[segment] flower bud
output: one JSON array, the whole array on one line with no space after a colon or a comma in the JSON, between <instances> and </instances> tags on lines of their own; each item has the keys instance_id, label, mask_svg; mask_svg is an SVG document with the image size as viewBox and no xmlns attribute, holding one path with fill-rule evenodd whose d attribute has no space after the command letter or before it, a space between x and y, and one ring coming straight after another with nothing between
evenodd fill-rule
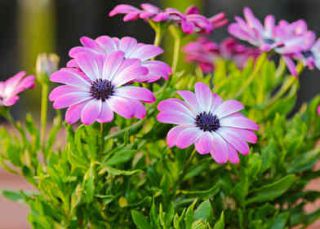
<instances>
[{"instance_id":1,"label":"flower bud","mask_svg":"<svg viewBox=\"0 0 320 229\"><path fill-rule=\"evenodd\" d=\"M58 69L59 59L59 58L56 54L50 53L51 54L44 53L42 53L38 55L36 63L36 68L37 78L39 82L46 82L51 74Z\"/></svg>"}]
</instances>

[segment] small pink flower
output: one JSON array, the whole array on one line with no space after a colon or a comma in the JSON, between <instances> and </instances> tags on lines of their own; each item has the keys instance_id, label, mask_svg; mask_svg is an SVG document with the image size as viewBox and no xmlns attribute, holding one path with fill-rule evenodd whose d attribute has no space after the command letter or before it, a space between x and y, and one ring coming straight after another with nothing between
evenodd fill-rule
<instances>
[{"instance_id":1,"label":"small pink flower","mask_svg":"<svg viewBox=\"0 0 320 229\"><path fill-rule=\"evenodd\" d=\"M154 5L145 3L140 5L141 9L130 5L124 4L117 5L109 14L111 17L119 14L123 14L125 15L123 19L125 22L139 20L137 19L151 20L155 22L165 22L177 24L181 27L182 31L187 34L198 33L204 33L209 34L215 29L223 26L228 23L224 13L220 13L209 18L207 18L201 14L198 8L194 6L190 6L185 13L183 13L173 8L169 8L162 10Z\"/></svg>"},{"instance_id":2,"label":"small pink flower","mask_svg":"<svg viewBox=\"0 0 320 229\"><path fill-rule=\"evenodd\" d=\"M244 19L240 17L235 18L236 22L229 25L229 33L238 38L244 40L257 47L264 52L268 52L273 50L283 56L285 60L289 70L293 75L297 75L295 64L292 59L292 55L304 51L309 50L314 42L315 38L314 32L308 30L306 22L304 20L300 20L290 23L282 19L277 25L274 16L270 15L266 16L264 21L264 25L257 19L249 8L244 8Z\"/></svg>"},{"instance_id":3,"label":"small pink flower","mask_svg":"<svg viewBox=\"0 0 320 229\"><path fill-rule=\"evenodd\" d=\"M12 77L6 80L7 81L0 82L0 106L4 106L8 107L14 105L19 99L18 93L19 94L26 90L34 87L35 85L35 77L33 76L26 76L26 73L22 71L18 73Z\"/></svg>"},{"instance_id":4,"label":"small pink flower","mask_svg":"<svg viewBox=\"0 0 320 229\"><path fill-rule=\"evenodd\" d=\"M69 54L72 58L76 58L80 54L86 52L94 53L99 54L109 54L115 51L123 51L126 58L135 59L139 59L144 67L148 69L148 75L140 75L142 76L136 80L142 82L153 82L163 78L167 80L169 76L172 72L170 67L164 62L151 59L163 53L163 50L159 47L153 45L138 43L137 40L131 37L116 38L112 38L108 36L99 36L94 40L88 37L82 37L80 41L82 45L71 49ZM69 67L77 67L75 60L71 60L68 64Z\"/></svg>"},{"instance_id":5,"label":"small pink flower","mask_svg":"<svg viewBox=\"0 0 320 229\"><path fill-rule=\"evenodd\" d=\"M50 81L65 84L54 89L50 94L49 98L53 103L53 107L56 109L68 108L66 114L65 119L71 125L80 119L85 125L89 125L96 121L101 123L113 121L114 116L114 112L127 119L135 117L140 119L144 118L146 114L146 109L141 102L151 103L156 100L152 92L145 88L128 85L131 82L148 73L147 68L143 67L138 59L126 59L123 52L116 51L108 55L101 55L88 52L79 54L74 60L79 68L79 70L74 68L64 68L51 75Z\"/></svg>"},{"instance_id":6,"label":"small pink flower","mask_svg":"<svg viewBox=\"0 0 320 229\"><path fill-rule=\"evenodd\" d=\"M224 13L220 13L211 17L212 18L207 18L204 16L200 14L200 10L198 8L194 6L189 6L191 7L187 8L185 13L183 13L173 8L167 8L164 12L167 16L167 21L170 21L175 23L181 26L182 31L187 34L200 33L209 34L215 29L224 26L228 22L226 18ZM157 18L155 18L155 21L157 21Z\"/></svg>"},{"instance_id":7,"label":"small pink flower","mask_svg":"<svg viewBox=\"0 0 320 229\"><path fill-rule=\"evenodd\" d=\"M159 103L158 108L160 112L157 117L158 121L164 123L168 123L177 125L168 132L167 139L167 144L171 147L176 146L179 148L184 149L194 144L197 151L201 155L210 153L213 159L218 163L225 163L229 161L232 163L238 163L239 159L238 152L243 155L247 155L250 150L247 142L256 144L257 138L254 131L258 129L258 125L244 116L240 112L244 107L240 102L233 100L223 101L217 94L213 94L208 86L202 83L196 83L195 88L195 93L188 91L179 91L178 93L185 101L173 98L165 100Z\"/></svg>"},{"instance_id":8,"label":"small pink flower","mask_svg":"<svg viewBox=\"0 0 320 229\"><path fill-rule=\"evenodd\" d=\"M249 58L256 58L259 54L259 50L252 48L247 47L239 43L233 38L227 38L220 43L219 45L211 41L204 37L199 37L196 41L188 43L184 48L184 52L186 53L186 57L187 61L198 63L200 67L204 73L209 73L213 72L214 68L214 63L217 59L221 58L232 61L240 68L243 68Z\"/></svg>"},{"instance_id":9,"label":"small pink flower","mask_svg":"<svg viewBox=\"0 0 320 229\"><path fill-rule=\"evenodd\" d=\"M109 16L112 17L120 14L124 14L125 15L123 19L123 21L127 22L128 21L134 21L138 19L143 19L147 20L148 19L152 19L156 17L160 20L164 20L167 18L162 18L160 17L166 16L161 13L162 11L156 6L151 4L145 3L140 5L141 9L135 7L127 4L123 4L117 5L111 12L110 10Z\"/></svg>"}]
</instances>

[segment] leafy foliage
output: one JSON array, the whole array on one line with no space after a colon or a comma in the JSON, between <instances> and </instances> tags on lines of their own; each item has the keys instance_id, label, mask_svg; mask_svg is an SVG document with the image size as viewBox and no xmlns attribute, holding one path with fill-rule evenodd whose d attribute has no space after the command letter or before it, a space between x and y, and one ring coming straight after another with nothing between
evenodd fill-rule
<instances>
[{"instance_id":1,"label":"leafy foliage","mask_svg":"<svg viewBox=\"0 0 320 229\"><path fill-rule=\"evenodd\" d=\"M304 210L305 205L319 198L320 193L304 189L311 180L320 176L319 171L312 170L319 158L320 148L316 146L320 131L320 121L315 110L320 101L320 97L314 98L308 105L304 104L298 111L293 113L299 82L295 77L285 75L282 62L277 69L274 63L263 54L255 63L251 60L243 70L237 69L234 64L222 60L217 63L215 74L205 76L201 74L189 75L182 72L173 76L168 83L152 86L158 101L173 96L177 89L192 89L195 81L202 81L215 86L213 90L225 98L237 98L246 105L246 114L260 125L258 144L251 147L250 155L241 158L241 163L237 165L219 165L214 163L211 158L194 153L192 148L182 150L175 148L169 149L164 140L169 127L155 121L155 104L149 105L147 119L140 121L118 119L112 124L73 127L63 124L58 113L46 142L41 143L39 130L31 116L27 115L24 125L17 123L15 131L0 128L0 164L9 171L23 175L36 189L33 193L2 191L2 195L13 201L23 201L30 206L29 220L34 228L134 228L145 229L150 228L199 229L212 228L216 229L227 228L290 228L297 225L309 225L320 216L320 210L308 214ZM59 141L65 142L61 148L56 145Z\"/></svg>"}]
</instances>

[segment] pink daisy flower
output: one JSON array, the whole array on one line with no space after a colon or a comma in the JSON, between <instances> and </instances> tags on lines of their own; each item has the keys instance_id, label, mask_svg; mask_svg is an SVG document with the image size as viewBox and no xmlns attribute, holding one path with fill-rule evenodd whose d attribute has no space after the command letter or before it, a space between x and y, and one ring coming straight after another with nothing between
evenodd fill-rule
<instances>
[{"instance_id":1,"label":"pink daisy flower","mask_svg":"<svg viewBox=\"0 0 320 229\"><path fill-rule=\"evenodd\" d=\"M99 36L94 40L88 37L82 37L80 40L82 46L75 47L70 50L69 54L72 58L76 58L78 54L85 52L100 54L109 54L116 51L122 51L126 58L133 59L139 59L144 67L148 69L148 75L141 75L141 77L136 79L137 81L142 82L153 82L163 78L167 80L169 76L172 72L171 68L165 63L161 61L155 60L150 60L164 52L160 47L148 44L138 43L137 40L131 37L123 37L122 39L116 38L112 38L108 36ZM68 63L68 67L77 67L76 61L72 60Z\"/></svg>"},{"instance_id":2,"label":"pink daisy flower","mask_svg":"<svg viewBox=\"0 0 320 229\"><path fill-rule=\"evenodd\" d=\"M213 159L218 163L225 163L229 161L232 163L238 163L239 159L238 152L243 155L247 155L250 149L247 142L256 144L257 138L253 131L258 130L258 125L245 117L240 112L244 107L240 102L233 100L223 101L217 94L213 94L208 86L202 83L196 83L195 88L195 93L188 91L179 91L178 93L185 101L173 98L165 100L159 103L158 108L160 112L157 117L159 122L173 124L177 125L168 132L167 141L169 147L177 146L179 148L184 149L194 144L197 151L201 155L210 153Z\"/></svg>"},{"instance_id":3,"label":"pink daisy flower","mask_svg":"<svg viewBox=\"0 0 320 229\"><path fill-rule=\"evenodd\" d=\"M140 19L151 20L155 22L163 22L174 23L180 25L183 32L187 34L198 33L204 33L209 34L215 29L223 26L228 23L224 13L220 13L209 18L204 17L206 16L201 15L199 10L197 7L193 6L188 7L185 13L183 13L173 8L169 8L162 10L155 6L151 4L141 4L141 9L135 7L130 5L124 4L120 4L115 7L109 14L111 17L119 14L123 14L125 15L123 19L125 22L130 21L134 21Z\"/></svg>"},{"instance_id":4,"label":"pink daisy flower","mask_svg":"<svg viewBox=\"0 0 320 229\"><path fill-rule=\"evenodd\" d=\"M292 57L293 54L298 53L310 49L315 40L315 36L314 32L308 30L306 22L303 20L299 20L292 23L282 20L277 25L274 16L270 15L266 16L264 21L264 25L257 19L249 8L244 8L244 19L239 17L235 17L236 22L229 25L229 33L238 38L244 40L257 47L262 51L267 52L273 50L283 56L285 60L289 70L293 75L297 75Z\"/></svg>"},{"instance_id":5,"label":"pink daisy flower","mask_svg":"<svg viewBox=\"0 0 320 229\"><path fill-rule=\"evenodd\" d=\"M184 53L185 51L187 61L196 63L200 66L201 70L205 73L212 73L214 69L214 63L217 59L221 58L232 61L240 68L243 68L249 58L256 58L259 54L259 50L252 48L247 47L239 43L233 38L227 38L218 44L204 37L199 37L196 41L188 43L184 48Z\"/></svg>"},{"instance_id":6,"label":"pink daisy flower","mask_svg":"<svg viewBox=\"0 0 320 229\"><path fill-rule=\"evenodd\" d=\"M210 34L214 29L224 26L228 22L226 18L224 13L220 13L209 18L207 18L200 14L200 10L195 6L191 6L186 9L185 14L173 8L167 8L163 14L167 15L166 20L171 21L175 23L180 25L183 32L187 34L200 33ZM161 21L156 17L155 16L154 21ZM162 17L162 19L164 18L166 17Z\"/></svg>"},{"instance_id":7,"label":"pink daisy flower","mask_svg":"<svg viewBox=\"0 0 320 229\"><path fill-rule=\"evenodd\" d=\"M113 121L114 116L114 112L127 119L135 117L140 119L144 118L146 114L146 109L141 102L151 103L156 100L152 92L145 88L128 85L127 84L148 73L148 69L142 66L139 60L135 59L126 59L122 51L117 51L107 55L99 55L88 52L79 54L74 60L80 69L68 68L64 68L52 74L50 81L65 84L56 88L50 93L49 99L53 102L53 107L56 109L68 108L64 119L70 124L77 122L80 118L85 125L89 125L96 121L101 123Z\"/></svg>"},{"instance_id":8,"label":"pink daisy flower","mask_svg":"<svg viewBox=\"0 0 320 229\"><path fill-rule=\"evenodd\" d=\"M117 5L111 12L110 10L109 16L112 17L120 14L124 14L125 15L123 19L124 22L133 21L137 20L138 19L143 19L145 20L157 18L157 21L163 21L167 19L167 15L163 14L162 10L156 6L148 3L145 3L140 5L141 9L138 8L127 4L123 4Z\"/></svg>"},{"instance_id":9,"label":"pink daisy flower","mask_svg":"<svg viewBox=\"0 0 320 229\"><path fill-rule=\"evenodd\" d=\"M18 93L19 94L28 89L34 88L35 84L35 77L33 76L26 76L26 73L22 71L18 73L12 77L6 80L7 81L0 82L0 106L4 106L8 107L14 105L19 99Z\"/></svg>"}]
</instances>

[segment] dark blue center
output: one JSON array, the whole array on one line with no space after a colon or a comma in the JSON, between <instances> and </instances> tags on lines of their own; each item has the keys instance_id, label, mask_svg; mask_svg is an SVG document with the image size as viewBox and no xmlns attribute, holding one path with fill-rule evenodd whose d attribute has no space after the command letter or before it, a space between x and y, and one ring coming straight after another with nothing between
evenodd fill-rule
<instances>
[{"instance_id":1,"label":"dark blue center","mask_svg":"<svg viewBox=\"0 0 320 229\"><path fill-rule=\"evenodd\" d=\"M202 112L196 116L195 122L196 126L200 128L201 130L206 131L212 132L218 130L220 127L220 122L217 116L212 114L213 113L207 112Z\"/></svg>"},{"instance_id":2,"label":"dark blue center","mask_svg":"<svg viewBox=\"0 0 320 229\"><path fill-rule=\"evenodd\" d=\"M306 50L308 51L303 51L301 52L304 57L305 59L306 57L306 59L314 56L311 50Z\"/></svg>"},{"instance_id":3,"label":"dark blue center","mask_svg":"<svg viewBox=\"0 0 320 229\"><path fill-rule=\"evenodd\" d=\"M274 40L270 38L264 38L264 42L267 44L271 45L275 43L275 40Z\"/></svg>"},{"instance_id":4,"label":"dark blue center","mask_svg":"<svg viewBox=\"0 0 320 229\"><path fill-rule=\"evenodd\" d=\"M93 97L95 99L104 101L114 94L114 87L110 81L102 79L96 79L91 85L90 92Z\"/></svg>"}]
</instances>

